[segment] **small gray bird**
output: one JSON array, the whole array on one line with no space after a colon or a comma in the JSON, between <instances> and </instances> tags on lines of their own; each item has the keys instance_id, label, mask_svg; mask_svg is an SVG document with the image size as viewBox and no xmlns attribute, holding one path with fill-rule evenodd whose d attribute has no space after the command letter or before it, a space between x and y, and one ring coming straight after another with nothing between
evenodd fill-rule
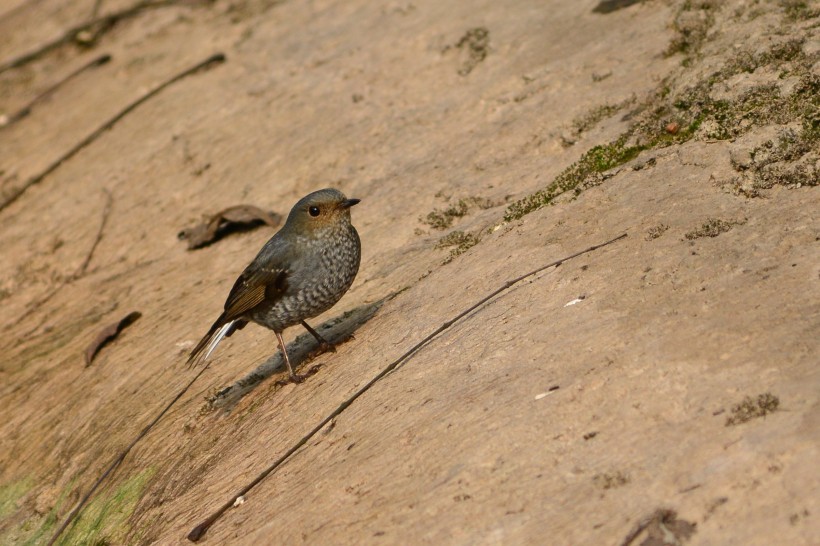
<instances>
[{"instance_id":1,"label":"small gray bird","mask_svg":"<svg viewBox=\"0 0 820 546\"><path fill-rule=\"evenodd\" d=\"M306 323L305 319L317 316L337 303L350 287L357 273L360 264L361 248L358 233L351 223L350 209L360 199L349 199L337 189L323 189L307 195L297 202L290 212L285 224L263 247L256 257L237 279L225 303L223 312L192 351L188 360L189 365L195 365L207 359L222 339L252 321L273 330L276 336L291 378L295 382L301 382L305 377L295 373L290 363L282 335L285 328L301 323L317 340L323 350L336 350Z\"/></svg>"}]
</instances>

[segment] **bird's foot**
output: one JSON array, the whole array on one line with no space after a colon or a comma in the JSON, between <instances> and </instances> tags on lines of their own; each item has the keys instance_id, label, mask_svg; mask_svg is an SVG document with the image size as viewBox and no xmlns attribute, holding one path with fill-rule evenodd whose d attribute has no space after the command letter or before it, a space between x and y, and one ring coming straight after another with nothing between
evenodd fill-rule
<instances>
[{"instance_id":1,"label":"bird's foot","mask_svg":"<svg viewBox=\"0 0 820 546\"><path fill-rule=\"evenodd\" d=\"M299 384L303 382L308 378L313 375L317 373L321 367L321 365L316 365L308 369L306 373L302 374L293 373L289 375L288 379L279 380L275 383L279 386L283 386L289 383Z\"/></svg>"},{"instance_id":2,"label":"bird's foot","mask_svg":"<svg viewBox=\"0 0 820 546\"><path fill-rule=\"evenodd\" d=\"M275 382L276 386L282 387L290 383L301 384L308 376L308 374L292 374L286 379L280 379Z\"/></svg>"},{"instance_id":3,"label":"bird's foot","mask_svg":"<svg viewBox=\"0 0 820 546\"><path fill-rule=\"evenodd\" d=\"M307 356L307 360L310 361L327 352L336 353L336 345L328 342L323 342L325 343L320 343L317 347L310 351Z\"/></svg>"},{"instance_id":4,"label":"bird's foot","mask_svg":"<svg viewBox=\"0 0 820 546\"><path fill-rule=\"evenodd\" d=\"M296 384L302 383L309 376L306 374L293 374L289 376L289 381Z\"/></svg>"}]
</instances>

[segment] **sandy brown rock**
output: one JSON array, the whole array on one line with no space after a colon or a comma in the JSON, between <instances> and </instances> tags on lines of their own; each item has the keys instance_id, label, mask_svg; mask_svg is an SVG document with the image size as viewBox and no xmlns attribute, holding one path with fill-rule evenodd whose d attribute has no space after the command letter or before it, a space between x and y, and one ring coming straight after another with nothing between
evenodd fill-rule
<instances>
[{"instance_id":1,"label":"sandy brown rock","mask_svg":"<svg viewBox=\"0 0 820 546\"><path fill-rule=\"evenodd\" d=\"M213 3L179 2L148 9L109 28L87 50L68 43L0 76L0 113L13 113L53 83L104 52L112 61L74 78L17 123L0 128L0 199L20 187L140 95L219 51L226 63L176 81L0 211L0 543L44 544L60 520L139 430L193 377L184 356L222 304L232 281L270 235L268 229L238 234L195 252L186 252L176 233L202 212L245 201L282 215L299 196L330 185L363 200L352 213L363 244L362 267L350 292L315 326L332 341L350 337L336 352L307 360L315 344L294 328L285 333L294 360L319 369L303 385L284 385L275 338L262 328L248 327L225 341L211 366L105 484L63 543L186 544L186 534L399 355L473 302L515 276L625 232L629 238L516 285L457 323L368 391L213 526L203 544L618 544L661 536L667 523L686 544L813 544L818 536L820 421L818 196L814 106L819 14L813 3L761 2L413 2L217 0ZM0 64L42 46L90 17L92 4L50 0L0 6ZM511 204L545 189L564 172L583 174L574 186L518 218L503 222ZM82 353L98 331L133 308L143 316L85 367ZM777 396L777 410L726 427L732 407L763 395ZM713 236L686 238L714 219L732 225ZM441 230L422 220L452 207L458 211ZM100 5L101 14L128 7L120 1Z\"/></svg>"}]
</instances>

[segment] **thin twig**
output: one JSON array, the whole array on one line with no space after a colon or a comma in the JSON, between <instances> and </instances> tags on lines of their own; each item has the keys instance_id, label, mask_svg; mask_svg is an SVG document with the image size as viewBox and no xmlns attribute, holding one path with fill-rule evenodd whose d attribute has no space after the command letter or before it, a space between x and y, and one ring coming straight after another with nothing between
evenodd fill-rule
<instances>
[{"instance_id":1,"label":"thin twig","mask_svg":"<svg viewBox=\"0 0 820 546\"><path fill-rule=\"evenodd\" d=\"M620 546L630 546L641 533L653 523L659 521L663 521L669 519L674 520L677 515L675 511L668 509L662 508L657 510L650 515L639 520L630 532L621 543Z\"/></svg>"},{"instance_id":2,"label":"thin twig","mask_svg":"<svg viewBox=\"0 0 820 546\"><path fill-rule=\"evenodd\" d=\"M106 196L106 200L102 214L101 222L94 240L90 249L81 265L71 277L71 281L77 280L85 274L90 263L93 257L94 253L102 238L111 210L113 199L111 192L105 188L103 190Z\"/></svg>"},{"instance_id":3,"label":"thin twig","mask_svg":"<svg viewBox=\"0 0 820 546\"><path fill-rule=\"evenodd\" d=\"M63 280L49 292L44 296L29 305L23 313L21 319L11 324L17 324L21 321L23 317L30 316L51 299L61 290L67 285L72 283L81 278L86 274L87 268L91 261L95 251L103 236L104 232L111 210L113 199L112 195L108 189L104 189L106 200L103 210L99 228L94 240L81 265L68 277ZM21 335L18 339L26 339L43 324L41 320L35 327Z\"/></svg>"},{"instance_id":4,"label":"thin twig","mask_svg":"<svg viewBox=\"0 0 820 546\"><path fill-rule=\"evenodd\" d=\"M332 420L338 416L380 380L394 370L419 350L458 321L491 299L522 280L532 276L546 269L559 266L566 261L611 244L626 237L625 233L604 243L596 245L538 268L507 282L502 286L442 325L411 348L385 368L347 399L252 481L244 487L219 509L201 523L192 529L187 538L193 542L197 542L218 519L229 509L233 506L238 498L242 497L261 482L306 443Z\"/></svg>"},{"instance_id":5,"label":"thin twig","mask_svg":"<svg viewBox=\"0 0 820 546\"><path fill-rule=\"evenodd\" d=\"M102 0L95 0L92 10L90 18L92 20L96 19L99 13L102 4Z\"/></svg>"},{"instance_id":6,"label":"thin twig","mask_svg":"<svg viewBox=\"0 0 820 546\"><path fill-rule=\"evenodd\" d=\"M105 132L110 129L119 121L139 106L169 86L185 77L207 68L214 64L225 62L225 54L217 53L205 60L179 73L143 95L100 126L89 135L56 160L42 172L26 181L22 186L11 192L4 202L0 203L0 212L12 204L31 187L39 183L48 175L54 171L66 161L93 142Z\"/></svg>"},{"instance_id":7,"label":"thin twig","mask_svg":"<svg viewBox=\"0 0 820 546\"><path fill-rule=\"evenodd\" d=\"M23 54L4 63L0 64L0 73L22 66L39 58L49 52L69 42L76 40L79 33L94 31L94 35L98 37L102 33L121 20L135 16L145 9L169 6L174 4L176 0L144 0L132 6L100 17L94 17L67 30L59 37L52 41L45 44L30 52Z\"/></svg>"},{"instance_id":8,"label":"thin twig","mask_svg":"<svg viewBox=\"0 0 820 546\"><path fill-rule=\"evenodd\" d=\"M52 85L33 99L26 105L10 116L2 123L0 123L0 127L5 127L10 125L29 115L34 105L44 100L52 94L59 88L86 70L108 63L111 59L110 54L104 54L89 62Z\"/></svg>"},{"instance_id":9,"label":"thin twig","mask_svg":"<svg viewBox=\"0 0 820 546\"><path fill-rule=\"evenodd\" d=\"M211 363L207 363L194 377L158 415L147 425L142 430L137 436L117 457L106 470L98 479L69 514L49 541L47 546L52 546L56 541L65 529L69 526L105 479L119 466L132 449L160 420L170 409L188 390L193 384L208 368Z\"/></svg>"}]
</instances>

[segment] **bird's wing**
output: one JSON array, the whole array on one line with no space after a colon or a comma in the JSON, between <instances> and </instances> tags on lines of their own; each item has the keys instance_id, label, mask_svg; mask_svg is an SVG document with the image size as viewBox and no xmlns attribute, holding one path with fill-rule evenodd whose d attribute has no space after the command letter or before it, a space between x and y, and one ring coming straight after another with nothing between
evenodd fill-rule
<instances>
[{"instance_id":1,"label":"bird's wing","mask_svg":"<svg viewBox=\"0 0 820 546\"><path fill-rule=\"evenodd\" d=\"M264 301L271 302L284 292L287 285L287 271L281 268L257 266L255 261L240 275L233 287L226 301L223 316L225 322L237 319Z\"/></svg>"},{"instance_id":2,"label":"bird's wing","mask_svg":"<svg viewBox=\"0 0 820 546\"><path fill-rule=\"evenodd\" d=\"M243 320L243 316L264 301L272 304L287 289L287 270L279 266L272 257L273 253L269 243L238 278L230 292L224 307L224 311L213 324L208 332L193 349L187 361L191 367L206 359L224 337L228 336L235 330L243 327L248 320Z\"/></svg>"}]
</instances>

